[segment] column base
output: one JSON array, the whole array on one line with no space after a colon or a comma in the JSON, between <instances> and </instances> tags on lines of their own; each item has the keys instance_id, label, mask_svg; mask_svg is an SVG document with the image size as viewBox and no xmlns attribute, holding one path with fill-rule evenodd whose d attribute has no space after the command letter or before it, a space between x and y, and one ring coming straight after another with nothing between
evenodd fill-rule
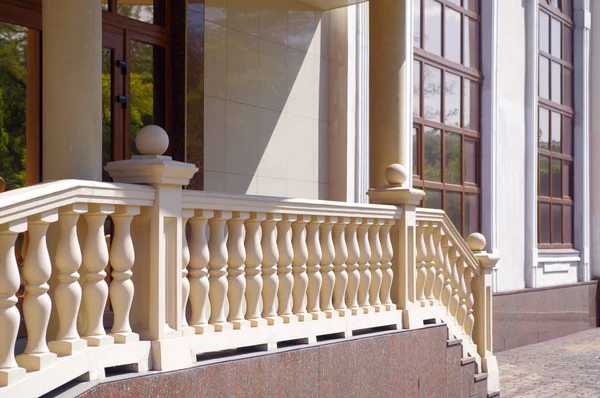
<instances>
[{"instance_id":1,"label":"column base","mask_svg":"<svg viewBox=\"0 0 600 398\"><path fill-rule=\"evenodd\" d=\"M16 367L15 368L5 369L0 369L0 387L8 386L14 383L23 378L26 374L26 370L24 368Z\"/></svg>"},{"instance_id":2,"label":"column base","mask_svg":"<svg viewBox=\"0 0 600 398\"><path fill-rule=\"evenodd\" d=\"M271 326L276 325L282 325L284 322L282 318L278 316L273 316L271 317L267 317L263 318L267 321L267 324Z\"/></svg>"},{"instance_id":3,"label":"column base","mask_svg":"<svg viewBox=\"0 0 600 398\"><path fill-rule=\"evenodd\" d=\"M337 309L336 311L339 317L346 317L350 316L352 312L348 309Z\"/></svg>"},{"instance_id":4,"label":"column base","mask_svg":"<svg viewBox=\"0 0 600 398\"><path fill-rule=\"evenodd\" d=\"M75 339L71 340L66 340L52 341L48 343L51 352L55 353L60 357L65 356L72 355L87 348L87 341L82 339Z\"/></svg>"},{"instance_id":5,"label":"column base","mask_svg":"<svg viewBox=\"0 0 600 398\"><path fill-rule=\"evenodd\" d=\"M183 326L182 331L182 336L184 337L188 336L192 336L196 334L195 330L193 327L187 326Z\"/></svg>"},{"instance_id":6,"label":"column base","mask_svg":"<svg viewBox=\"0 0 600 398\"><path fill-rule=\"evenodd\" d=\"M33 354L22 354L17 356L16 360L19 366L29 371L39 371L55 363L57 359L57 354L50 352L45 353Z\"/></svg>"},{"instance_id":7,"label":"column base","mask_svg":"<svg viewBox=\"0 0 600 398\"><path fill-rule=\"evenodd\" d=\"M300 314L296 314L297 317L299 322L309 322L313 320L313 318L312 314L306 313L302 313Z\"/></svg>"},{"instance_id":8,"label":"column base","mask_svg":"<svg viewBox=\"0 0 600 398\"><path fill-rule=\"evenodd\" d=\"M111 335L114 339L115 343L120 344L124 344L135 343L139 342L139 336L137 333L129 332L120 332L116 333L111 333Z\"/></svg>"},{"instance_id":9,"label":"column base","mask_svg":"<svg viewBox=\"0 0 600 398\"><path fill-rule=\"evenodd\" d=\"M251 327L260 327L267 326L268 323L266 319L261 318L257 318L255 319L251 319L249 320Z\"/></svg>"},{"instance_id":10,"label":"column base","mask_svg":"<svg viewBox=\"0 0 600 398\"><path fill-rule=\"evenodd\" d=\"M353 316L358 315L363 313L363 312L362 308L358 307L354 308L351 308L349 309L350 311Z\"/></svg>"},{"instance_id":11,"label":"column base","mask_svg":"<svg viewBox=\"0 0 600 398\"><path fill-rule=\"evenodd\" d=\"M214 326L214 330L217 332L219 332L232 331L234 328L233 324L226 322L219 322L221 323L217 323L211 324Z\"/></svg>"},{"instance_id":12,"label":"column base","mask_svg":"<svg viewBox=\"0 0 600 398\"><path fill-rule=\"evenodd\" d=\"M375 308L371 306L361 306L362 314L366 314L367 315L375 313Z\"/></svg>"},{"instance_id":13,"label":"column base","mask_svg":"<svg viewBox=\"0 0 600 398\"><path fill-rule=\"evenodd\" d=\"M88 336L82 337L87 341L87 345L91 347L101 347L114 344L115 340L113 336L107 335L102 335L100 336Z\"/></svg>"},{"instance_id":14,"label":"column base","mask_svg":"<svg viewBox=\"0 0 600 398\"><path fill-rule=\"evenodd\" d=\"M214 326L209 324L203 324L199 325L195 325L191 327L195 330L195 334L204 334L211 333L215 331Z\"/></svg>"},{"instance_id":15,"label":"column base","mask_svg":"<svg viewBox=\"0 0 600 398\"><path fill-rule=\"evenodd\" d=\"M389 304L384 304L385 308L385 311L395 311L396 309L396 305L392 303L387 303Z\"/></svg>"},{"instance_id":16,"label":"column base","mask_svg":"<svg viewBox=\"0 0 600 398\"><path fill-rule=\"evenodd\" d=\"M229 322L233 325L233 329L236 330L243 330L248 329L252 326L251 325L250 321L244 320L233 320Z\"/></svg>"},{"instance_id":17,"label":"column base","mask_svg":"<svg viewBox=\"0 0 600 398\"><path fill-rule=\"evenodd\" d=\"M280 316L285 324L290 324L297 323L298 321L298 316L291 314L293 315L280 315Z\"/></svg>"},{"instance_id":18,"label":"column base","mask_svg":"<svg viewBox=\"0 0 600 398\"><path fill-rule=\"evenodd\" d=\"M313 320L316 321L322 320L326 319L326 314L323 312L313 312L309 314L311 315Z\"/></svg>"}]
</instances>

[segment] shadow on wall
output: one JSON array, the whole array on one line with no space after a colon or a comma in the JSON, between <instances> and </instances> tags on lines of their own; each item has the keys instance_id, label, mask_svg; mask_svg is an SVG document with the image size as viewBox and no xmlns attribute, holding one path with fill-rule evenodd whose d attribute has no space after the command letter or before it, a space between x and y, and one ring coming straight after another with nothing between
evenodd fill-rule
<instances>
[{"instance_id":1,"label":"shadow on wall","mask_svg":"<svg viewBox=\"0 0 600 398\"><path fill-rule=\"evenodd\" d=\"M329 182L329 111L330 19L329 12L319 11L295 0L237 1L214 1L205 7L204 136L204 189L210 191L324 199L328 198ZM188 134L188 150L193 147L198 148L198 137ZM188 122L193 119L193 109L188 108Z\"/></svg>"}]
</instances>

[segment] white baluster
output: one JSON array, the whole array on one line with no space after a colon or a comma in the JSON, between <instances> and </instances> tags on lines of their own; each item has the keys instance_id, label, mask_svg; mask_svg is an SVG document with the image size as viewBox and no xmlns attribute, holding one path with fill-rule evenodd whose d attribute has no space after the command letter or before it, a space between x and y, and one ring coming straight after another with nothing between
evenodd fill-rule
<instances>
[{"instance_id":1,"label":"white baluster","mask_svg":"<svg viewBox=\"0 0 600 398\"><path fill-rule=\"evenodd\" d=\"M435 269L436 273L434 287L434 297L436 301L436 304L441 305L442 301L442 292L444 288L444 250L442 246L443 234L442 230L441 225L437 227L434 233L435 255Z\"/></svg>"},{"instance_id":2,"label":"white baluster","mask_svg":"<svg viewBox=\"0 0 600 398\"><path fill-rule=\"evenodd\" d=\"M197 210L194 217L189 222L191 226L190 249L190 259L189 272L191 313L190 324L194 329L197 334L206 334L214 331L214 326L208 323L208 318L207 309L209 293L208 265L209 259L209 251L206 234L207 221L214 216L214 212L207 210Z\"/></svg>"},{"instance_id":3,"label":"white baluster","mask_svg":"<svg viewBox=\"0 0 600 398\"><path fill-rule=\"evenodd\" d=\"M391 299L391 290L393 279L392 263L393 253L393 248L390 235L391 229L396 222L393 220L387 220L380 230L380 238L382 249L381 266L382 276L382 280L380 296L382 304L385 308L386 311L394 311L396 308Z\"/></svg>"},{"instance_id":4,"label":"white baluster","mask_svg":"<svg viewBox=\"0 0 600 398\"><path fill-rule=\"evenodd\" d=\"M369 297L369 291L371 283L371 275L369 262L371 257L371 251L368 234L370 227L373 223L373 219L364 219L361 225L358 226L357 235L360 253L358 261L358 268L360 275L360 279L358 291L358 303L364 314L366 314L374 312L374 308L370 306Z\"/></svg>"},{"instance_id":5,"label":"white baluster","mask_svg":"<svg viewBox=\"0 0 600 398\"><path fill-rule=\"evenodd\" d=\"M262 267L263 285L262 295L263 303L263 310L262 317L267 320L269 325L277 325L283 323L283 319L277 315L276 304L279 281L277 274L277 265L279 254L277 243L277 223L282 220L282 216L277 214L268 214L266 220L262 222L262 233L261 246L263 253Z\"/></svg>"},{"instance_id":6,"label":"white baluster","mask_svg":"<svg viewBox=\"0 0 600 398\"><path fill-rule=\"evenodd\" d=\"M308 311L312 316L314 320L325 319L325 315L320 308L320 292L322 284L322 278L320 270L320 262L322 257L322 253L319 238L319 232L320 226L326 218L318 216L313 216L307 227L307 247L308 251L307 266L308 281L307 298L307 305Z\"/></svg>"},{"instance_id":7,"label":"white baluster","mask_svg":"<svg viewBox=\"0 0 600 398\"><path fill-rule=\"evenodd\" d=\"M114 338L116 343L125 344L139 342L139 335L133 332L130 325L130 313L135 291L132 279L132 268L135 262L135 251L131 234L131 224L134 217L140 213L140 208L136 206L118 206L116 212L111 216L114 224L114 232L110 255L110 261L112 268L112 280L109 293L114 315L114 322L111 330L111 334Z\"/></svg>"},{"instance_id":8,"label":"white baluster","mask_svg":"<svg viewBox=\"0 0 600 398\"><path fill-rule=\"evenodd\" d=\"M426 266L427 274L425 286L425 293L429 305L435 305L434 286L436 277L435 256L434 232L438 225L435 223L431 223L427 225L426 234L426 240L427 248L425 262L426 260Z\"/></svg>"},{"instance_id":9,"label":"white baluster","mask_svg":"<svg viewBox=\"0 0 600 398\"><path fill-rule=\"evenodd\" d=\"M6 386L12 384L25 376L26 372L24 368L19 368L14 355L14 348L18 333L20 321L20 315L18 310L15 305L18 301L16 294L20 284L20 278L15 253L15 242L18 234L24 232L27 228L26 220L21 220L17 222L0 226L0 340L0 386Z\"/></svg>"},{"instance_id":10,"label":"white baluster","mask_svg":"<svg viewBox=\"0 0 600 398\"><path fill-rule=\"evenodd\" d=\"M449 309L453 291L451 278L452 274L452 268L449 256L450 252L454 248L451 248L450 237L448 234L444 234L442 241L443 259L443 273L444 283L441 298L442 303L447 309L448 314L451 313Z\"/></svg>"},{"instance_id":11,"label":"white baluster","mask_svg":"<svg viewBox=\"0 0 600 398\"><path fill-rule=\"evenodd\" d=\"M56 354L50 352L46 341L46 337L51 311L52 304L48 292L49 287L48 283L52 270L52 266L46 242L46 234L50 223L58 221L57 211L56 210L37 215L29 218L28 232L29 242L23 269L23 277L26 281L25 290L25 298L23 304L24 317L27 328L27 345L23 353L16 358L18 365L30 371L38 371L54 363L57 358Z\"/></svg>"},{"instance_id":12,"label":"white baluster","mask_svg":"<svg viewBox=\"0 0 600 398\"><path fill-rule=\"evenodd\" d=\"M308 321L312 320L312 315L307 313L307 292L308 282L307 267L308 251L306 239L306 223L310 220L310 216L298 216L297 221L292 224L292 242L293 250L292 271L294 280L293 289L293 313L297 316L299 321Z\"/></svg>"},{"instance_id":13,"label":"white baluster","mask_svg":"<svg viewBox=\"0 0 600 398\"><path fill-rule=\"evenodd\" d=\"M229 312L228 321L233 324L234 329L244 329L250 327L250 322L244 319L244 312L242 306L246 288L246 280L244 274L244 265L246 258L246 253L244 243L245 234L244 225L244 221L249 218L249 213L241 212L234 212L232 218L227 221L228 231L227 249L228 251L228 275L227 279L228 283L228 290Z\"/></svg>"},{"instance_id":14,"label":"white baluster","mask_svg":"<svg viewBox=\"0 0 600 398\"><path fill-rule=\"evenodd\" d=\"M279 254L277 269L279 279L278 302L279 308L278 313L283 319L285 323L292 323L297 321L297 316L293 315L292 310L292 294L294 281L292 273L292 267L293 253L291 225L297 218L292 215L284 215L282 220L277 225L278 234L277 239Z\"/></svg>"},{"instance_id":15,"label":"white baluster","mask_svg":"<svg viewBox=\"0 0 600 398\"><path fill-rule=\"evenodd\" d=\"M335 279L333 299L333 305L339 316L344 317L348 316L351 312L347 308L345 301L346 290L348 283L348 275L346 269L346 261L348 257L348 250L346 246L345 235L345 230L351 219L341 217L333 227L333 240L335 255L333 262Z\"/></svg>"},{"instance_id":16,"label":"white baluster","mask_svg":"<svg viewBox=\"0 0 600 398\"><path fill-rule=\"evenodd\" d=\"M327 217L325 221L321 226L320 235L320 241L322 253L322 257L320 265L320 270L322 277L322 286L320 296L320 302L321 310L325 313L327 318L332 318L337 317L337 312L334 311L332 300L335 280L335 276L333 271L334 267L332 263L335 255L335 249L333 244L332 233L333 225L337 222L337 218L333 217Z\"/></svg>"},{"instance_id":17,"label":"white baluster","mask_svg":"<svg viewBox=\"0 0 600 398\"><path fill-rule=\"evenodd\" d=\"M474 276L474 271L470 268L465 269L466 295L466 299L467 315L464 328L465 330L465 334L472 340L472 336L474 324L474 316L473 312L474 301L474 297L471 284Z\"/></svg>"},{"instance_id":18,"label":"white baluster","mask_svg":"<svg viewBox=\"0 0 600 398\"><path fill-rule=\"evenodd\" d=\"M379 232L383 224L383 220L376 220L369 230L368 237L371 251L370 264L371 278L372 276L369 292L370 303L376 312L380 312L385 308L381 306L380 296L380 292L382 280L381 262L382 254L382 248L379 236Z\"/></svg>"},{"instance_id":19,"label":"white baluster","mask_svg":"<svg viewBox=\"0 0 600 398\"><path fill-rule=\"evenodd\" d=\"M187 320L187 308L190 295L190 282L188 278L189 273L188 268L191 259L191 255L187 238L187 226L189 218L193 217L195 211L187 209L182 210L182 271L181 275L182 279L182 336L195 335L195 329L189 326Z\"/></svg>"},{"instance_id":20,"label":"white baluster","mask_svg":"<svg viewBox=\"0 0 600 398\"><path fill-rule=\"evenodd\" d=\"M426 223L418 223L416 230L417 249L416 262L417 272L416 287L416 296L422 307L427 305L425 293L425 285L427 277L426 260L425 262L426 254L426 250L427 250L425 241Z\"/></svg>"},{"instance_id":21,"label":"white baluster","mask_svg":"<svg viewBox=\"0 0 600 398\"><path fill-rule=\"evenodd\" d=\"M467 307L466 303L467 291L465 279L466 262L464 257L460 256L457 262L457 268L459 276L459 286L458 293L460 306L456 317L457 323L464 328L465 323L467 315Z\"/></svg>"},{"instance_id":22,"label":"white baluster","mask_svg":"<svg viewBox=\"0 0 600 398\"><path fill-rule=\"evenodd\" d=\"M114 205L91 205L88 213L84 215L87 225L87 235L83 251L83 262L86 280L83 289L83 301L87 318L87 324L83 335L89 346L101 346L113 344L115 338L107 335L104 328L103 319L109 293L108 285L105 280L107 274L105 270L109 260L109 251L106 242L104 227L107 216L114 212Z\"/></svg>"},{"instance_id":23,"label":"white baluster","mask_svg":"<svg viewBox=\"0 0 600 398\"><path fill-rule=\"evenodd\" d=\"M358 292L360 280L359 266L358 262L360 254L360 250L357 237L357 232L358 226L362 223L362 219L353 218L350 223L346 228L345 240L348 252L348 256L346 262L347 268L348 282L346 294L347 307L351 311L352 315L357 315L361 311L358 302Z\"/></svg>"},{"instance_id":24,"label":"white baluster","mask_svg":"<svg viewBox=\"0 0 600 398\"><path fill-rule=\"evenodd\" d=\"M228 290L227 273L226 269L228 260L228 252L226 242L225 230L226 222L232 216L232 212L215 211L214 217L209 220L210 231L209 244L209 250L210 254L209 261L209 266L210 284L209 295L211 307L211 313L210 322L214 327L216 331L224 331L233 330L233 325L227 322L227 316L225 312L225 302Z\"/></svg>"},{"instance_id":25,"label":"white baluster","mask_svg":"<svg viewBox=\"0 0 600 398\"><path fill-rule=\"evenodd\" d=\"M459 255L457 250L455 246L451 246L449 252L449 257L451 269L451 278L452 294L449 307L450 315L456 318L460 303L459 292L460 277L458 271L458 261Z\"/></svg>"},{"instance_id":26,"label":"white baluster","mask_svg":"<svg viewBox=\"0 0 600 398\"><path fill-rule=\"evenodd\" d=\"M54 302L59 321L59 329L55 340L49 343L50 350L60 356L71 355L78 351L82 350L87 346L87 342L80 337L77 331L76 324L82 296L82 289L78 282L79 278L79 270L82 260L82 256L77 235L77 223L81 214L87 212L87 206L78 204L60 208L59 215L60 234L55 259L55 265L58 272L57 278L58 284L55 290Z\"/></svg>"},{"instance_id":27,"label":"white baluster","mask_svg":"<svg viewBox=\"0 0 600 398\"><path fill-rule=\"evenodd\" d=\"M245 238L246 256L246 291L245 295L246 301L246 319L249 320L252 327L267 326L267 321L261 317L259 302L261 296L263 285L263 281L260 268L262 262L263 256L260 237L260 224L266 218L264 213L251 213L250 217L245 223L246 234Z\"/></svg>"}]
</instances>

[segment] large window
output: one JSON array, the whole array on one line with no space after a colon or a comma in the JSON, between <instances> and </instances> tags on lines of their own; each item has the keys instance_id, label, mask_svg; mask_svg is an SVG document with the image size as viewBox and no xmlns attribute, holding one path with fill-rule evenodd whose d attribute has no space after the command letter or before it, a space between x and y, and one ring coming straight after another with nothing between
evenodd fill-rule
<instances>
[{"instance_id":1,"label":"large window","mask_svg":"<svg viewBox=\"0 0 600 398\"><path fill-rule=\"evenodd\" d=\"M460 232L466 235L480 230L480 91L481 75L479 71L480 53L480 0L414 0L414 37L413 134L413 164L414 186L424 189L426 193L422 206L444 209Z\"/></svg>"},{"instance_id":2,"label":"large window","mask_svg":"<svg viewBox=\"0 0 600 398\"><path fill-rule=\"evenodd\" d=\"M573 60L572 47L573 29L571 0L541 0L539 14L539 99L538 120L539 126L538 145L538 241L540 248L571 248L573 241L573 74Z\"/></svg>"}]
</instances>

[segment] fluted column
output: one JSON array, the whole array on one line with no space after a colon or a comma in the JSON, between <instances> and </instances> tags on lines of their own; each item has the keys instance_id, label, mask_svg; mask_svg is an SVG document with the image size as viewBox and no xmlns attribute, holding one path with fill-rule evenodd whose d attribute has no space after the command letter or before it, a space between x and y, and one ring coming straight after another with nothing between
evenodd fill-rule
<instances>
[{"instance_id":1,"label":"fluted column","mask_svg":"<svg viewBox=\"0 0 600 398\"><path fill-rule=\"evenodd\" d=\"M321 226L320 235L320 240L322 255L320 266L320 270L322 277L322 285L320 297L320 302L321 310L326 314L327 318L337 317L337 312L334 312L333 302L332 302L335 279L333 262L335 254L335 250L332 237L332 229L337 220L335 217L327 217L325 221Z\"/></svg>"},{"instance_id":2,"label":"fluted column","mask_svg":"<svg viewBox=\"0 0 600 398\"><path fill-rule=\"evenodd\" d=\"M187 308L190 295L190 282L188 278L189 273L188 268L191 258L191 254L187 238L187 229L188 221L194 214L193 210L184 209L182 212L182 271L181 269L182 287L181 291L182 297L182 313L181 317L182 321L182 332L184 336L195 334L195 330L187 324Z\"/></svg>"},{"instance_id":3,"label":"fluted column","mask_svg":"<svg viewBox=\"0 0 600 398\"><path fill-rule=\"evenodd\" d=\"M54 302L59 322L59 329L55 340L49 343L50 350L60 356L71 355L87 347L87 342L80 338L76 327L76 323L82 296L82 290L79 282L79 270L82 260L82 256L77 235L77 223L81 214L87 211L87 205L72 205L60 208L59 215L60 234L55 257L55 265L58 272L57 278L58 283L54 293Z\"/></svg>"},{"instance_id":4,"label":"fluted column","mask_svg":"<svg viewBox=\"0 0 600 398\"><path fill-rule=\"evenodd\" d=\"M300 215L292 225L292 242L293 250L292 271L294 280L293 291L293 313L297 316L299 321L307 321L312 320L312 315L307 312L307 297L308 280L307 269L308 249L306 239L306 225L310 218L309 216L304 216Z\"/></svg>"},{"instance_id":5,"label":"fluted column","mask_svg":"<svg viewBox=\"0 0 600 398\"><path fill-rule=\"evenodd\" d=\"M396 308L391 299L391 289L394 275L392 269L393 248L390 236L391 229L395 222L394 220L386 220L384 225L380 228L380 238L382 249L381 265L382 277L382 281L380 295L382 305L384 306L386 311L391 311L396 309Z\"/></svg>"},{"instance_id":6,"label":"fluted column","mask_svg":"<svg viewBox=\"0 0 600 398\"><path fill-rule=\"evenodd\" d=\"M210 286L209 293L211 308L211 313L210 322L214 327L216 331L224 331L233 329L233 325L227 322L227 316L225 310L225 302L228 290L227 273L228 252L226 242L225 229L227 220L232 217L232 212L215 211L214 217L209 220L210 231L209 244L209 253L210 251L209 264Z\"/></svg>"},{"instance_id":7,"label":"fluted column","mask_svg":"<svg viewBox=\"0 0 600 398\"><path fill-rule=\"evenodd\" d=\"M368 232L370 227L373 223L373 219L364 219L361 225L358 226L357 235L358 233L358 241L360 253L358 261L358 268L360 276L360 279L358 291L358 304L362 309L365 314L373 312L374 310L371 306L369 300L369 290L371 282L371 275L369 262L371 257L371 250L369 242Z\"/></svg>"},{"instance_id":8,"label":"fluted column","mask_svg":"<svg viewBox=\"0 0 600 398\"><path fill-rule=\"evenodd\" d=\"M277 244L279 252L279 256L277 264L277 272L279 280L278 299L278 315L283 318L285 323L292 323L297 321L297 317L292 313L292 303L293 299L292 294L294 282L292 271L293 250L292 241L292 234L291 225L297 218L292 215L284 215L282 220L277 225Z\"/></svg>"},{"instance_id":9,"label":"fluted column","mask_svg":"<svg viewBox=\"0 0 600 398\"><path fill-rule=\"evenodd\" d=\"M345 301L346 291L348 283L348 275L346 269L346 261L348 257L348 251L345 239L345 230L350 221L349 218L340 217L337 222L333 227L333 240L335 255L333 262L335 279L333 301L334 308L337 312L339 316L344 317L350 314Z\"/></svg>"},{"instance_id":10,"label":"fluted column","mask_svg":"<svg viewBox=\"0 0 600 398\"><path fill-rule=\"evenodd\" d=\"M246 234L245 236L246 258L246 290L245 294L246 302L246 318L250 323L252 327L265 326L268 322L261 317L259 302L263 287L263 280L261 274L261 266L263 255L260 238L260 230L261 222L265 220L266 216L264 213L251 213L249 218L245 223Z\"/></svg>"},{"instance_id":11,"label":"fluted column","mask_svg":"<svg viewBox=\"0 0 600 398\"><path fill-rule=\"evenodd\" d=\"M189 272L191 313L190 324L194 329L197 334L204 334L214 331L213 325L208 324L208 317L207 310L209 295L209 284L208 273L209 251L206 233L207 221L214 216L214 212L206 210L197 210L193 218L189 220L191 227L191 235L189 244L190 250L190 259Z\"/></svg>"},{"instance_id":12,"label":"fluted column","mask_svg":"<svg viewBox=\"0 0 600 398\"><path fill-rule=\"evenodd\" d=\"M359 314L360 308L358 302L358 292L360 280L359 266L358 262L360 254L360 250L357 237L357 232L358 226L362 223L362 219L353 218L346 228L345 238L348 255L346 261L348 280L346 299L346 303L353 316Z\"/></svg>"},{"instance_id":13,"label":"fluted column","mask_svg":"<svg viewBox=\"0 0 600 398\"><path fill-rule=\"evenodd\" d=\"M227 279L228 283L228 291L227 295L229 303L229 312L228 321L233 324L234 329L242 329L250 327L250 323L244 319L244 312L242 306L246 288L246 280L244 274L244 265L246 258L246 253L244 243L245 236L244 221L249 218L249 214L244 212L234 212L232 218L227 221L228 231L227 249L228 253L228 275Z\"/></svg>"},{"instance_id":14,"label":"fluted column","mask_svg":"<svg viewBox=\"0 0 600 398\"><path fill-rule=\"evenodd\" d=\"M324 319L325 315L321 310L320 305L320 292L322 284L322 278L320 270L320 262L322 257L322 253L319 238L320 225L324 222L325 218L320 216L313 216L307 226L307 247L308 251L307 264L308 283L307 294L307 311L311 313L314 320Z\"/></svg>"},{"instance_id":15,"label":"fluted column","mask_svg":"<svg viewBox=\"0 0 600 398\"><path fill-rule=\"evenodd\" d=\"M263 310L262 315L267 321L269 325L283 324L283 319L278 316L276 308L276 303L279 284L279 279L277 273L277 264L279 256L279 252L277 244L277 224L282 220L282 216L278 214L268 214L266 219L262 223L262 233L261 246L263 253L262 267L263 283L262 300L263 298Z\"/></svg>"}]
</instances>

